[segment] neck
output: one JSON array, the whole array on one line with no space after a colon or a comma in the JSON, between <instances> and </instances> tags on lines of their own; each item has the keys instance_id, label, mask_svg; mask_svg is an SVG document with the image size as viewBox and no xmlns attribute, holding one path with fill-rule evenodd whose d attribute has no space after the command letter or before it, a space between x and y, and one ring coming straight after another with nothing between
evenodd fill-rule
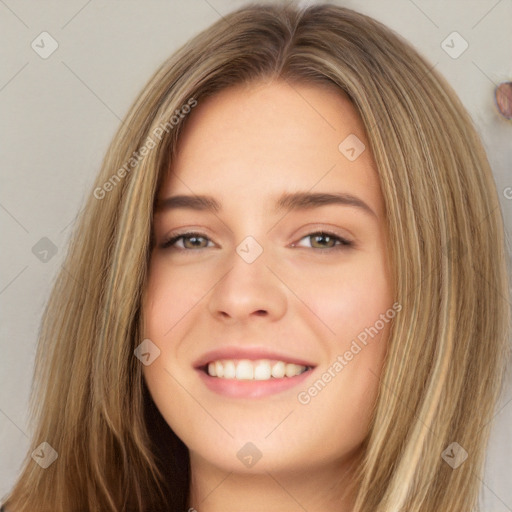
<instances>
[{"instance_id":1,"label":"neck","mask_svg":"<svg viewBox=\"0 0 512 512\"><path fill-rule=\"evenodd\" d=\"M189 512L236 512L243 510L248 512L265 510L267 512L296 512L300 511L315 512L334 510L338 512L349 512L353 509L354 497L353 472L357 463L357 457L353 457L348 461L336 461L331 464L317 467L308 467L302 470L274 471L261 470L257 473L240 473L225 471L213 465L197 455L190 453L191 473L191 483L189 497Z\"/></svg>"}]
</instances>

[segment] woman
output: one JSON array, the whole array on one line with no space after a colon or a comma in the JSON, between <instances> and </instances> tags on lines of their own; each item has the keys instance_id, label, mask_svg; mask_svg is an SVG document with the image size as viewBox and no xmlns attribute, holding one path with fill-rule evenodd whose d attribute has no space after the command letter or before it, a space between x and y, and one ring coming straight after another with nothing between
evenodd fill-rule
<instances>
[{"instance_id":1,"label":"woman","mask_svg":"<svg viewBox=\"0 0 512 512\"><path fill-rule=\"evenodd\" d=\"M37 358L33 412L37 427L26 465L5 506L9 512L79 510L199 510L330 510L358 512L472 511L476 506L490 422L503 383L510 320L503 226L491 170L469 116L448 84L402 39L375 20L345 8L321 4L305 8L252 5L228 15L185 45L156 72L132 107L112 143L76 231L44 317Z\"/></svg>"}]
</instances>

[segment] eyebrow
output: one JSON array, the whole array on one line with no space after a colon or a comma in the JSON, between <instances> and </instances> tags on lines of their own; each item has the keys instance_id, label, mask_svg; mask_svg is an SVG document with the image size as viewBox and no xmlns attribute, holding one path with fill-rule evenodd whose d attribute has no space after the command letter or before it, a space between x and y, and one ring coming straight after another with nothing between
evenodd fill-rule
<instances>
[{"instance_id":1,"label":"eyebrow","mask_svg":"<svg viewBox=\"0 0 512 512\"><path fill-rule=\"evenodd\" d=\"M294 193L283 193L277 200L275 204L275 213L285 210L287 211L306 210L316 208L327 205L339 205L359 208L363 212L377 218L377 214L361 199L351 194L345 193L322 193L296 192ZM176 195L158 201L156 205L156 211L161 212L170 210L183 208L201 211L206 210L211 210L214 212L220 212L222 208L219 202L211 196L203 195Z\"/></svg>"}]
</instances>

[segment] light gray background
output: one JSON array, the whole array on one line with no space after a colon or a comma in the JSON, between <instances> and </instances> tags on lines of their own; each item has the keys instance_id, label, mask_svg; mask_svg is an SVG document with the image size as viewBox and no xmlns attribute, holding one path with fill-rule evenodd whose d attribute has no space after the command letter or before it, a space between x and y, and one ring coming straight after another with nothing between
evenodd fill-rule
<instances>
[{"instance_id":1,"label":"light gray background","mask_svg":"<svg viewBox=\"0 0 512 512\"><path fill-rule=\"evenodd\" d=\"M28 446L29 427L27 413L38 327L51 284L61 265L72 223L90 189L110 140L134 98L158 65L191 36L245 2L220 0L163 1L104 0L36 1L0 0L0 89L1 163L0 218L3 240L0 283L1 326L0 391L0 498L8 491L14 482ZM512 198L512 172L512 123L499 116L494 101L494 89L499 82L512 79L512 0L401 0L383 1L344 0L337 3L373 16L404 36L449 80L470 112L484 141L494 172L509 236L512 228ZM504 394L493 432L482 493L483 511L488 512L512 511L512 478L509 472L512 449L512 388L510 384ZM453 59L441 48L441 42L454 31L458 31L470 46L459 58ZM42 31L48 31L60 46L48 59L42 59L30 46ZM44 263L33 254L32 248L42 237L48 237L58 248L57 254Z\"/></svg>"}]
</instances>

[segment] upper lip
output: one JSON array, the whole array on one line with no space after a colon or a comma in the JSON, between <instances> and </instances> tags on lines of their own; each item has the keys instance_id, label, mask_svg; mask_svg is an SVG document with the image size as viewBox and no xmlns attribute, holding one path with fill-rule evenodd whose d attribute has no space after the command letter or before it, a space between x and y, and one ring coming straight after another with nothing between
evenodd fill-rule
<instances>
[{"instance_id":1,"label":"upper lip","mask_svg":"<svg viewBox=\"0 0 512 512\"><path fill-rule=\"evenodd\" d=\"M315 367L315 363L281 352L271 351L262 347L246 347L228 346L214 349L205 353L196 360L193 364L194 368L198 369L202 368L211 362L221 360L239 360L243 359L250 360L259 360L264 359L277 360L304 366Z\"/></svg>"}]
</instances>

